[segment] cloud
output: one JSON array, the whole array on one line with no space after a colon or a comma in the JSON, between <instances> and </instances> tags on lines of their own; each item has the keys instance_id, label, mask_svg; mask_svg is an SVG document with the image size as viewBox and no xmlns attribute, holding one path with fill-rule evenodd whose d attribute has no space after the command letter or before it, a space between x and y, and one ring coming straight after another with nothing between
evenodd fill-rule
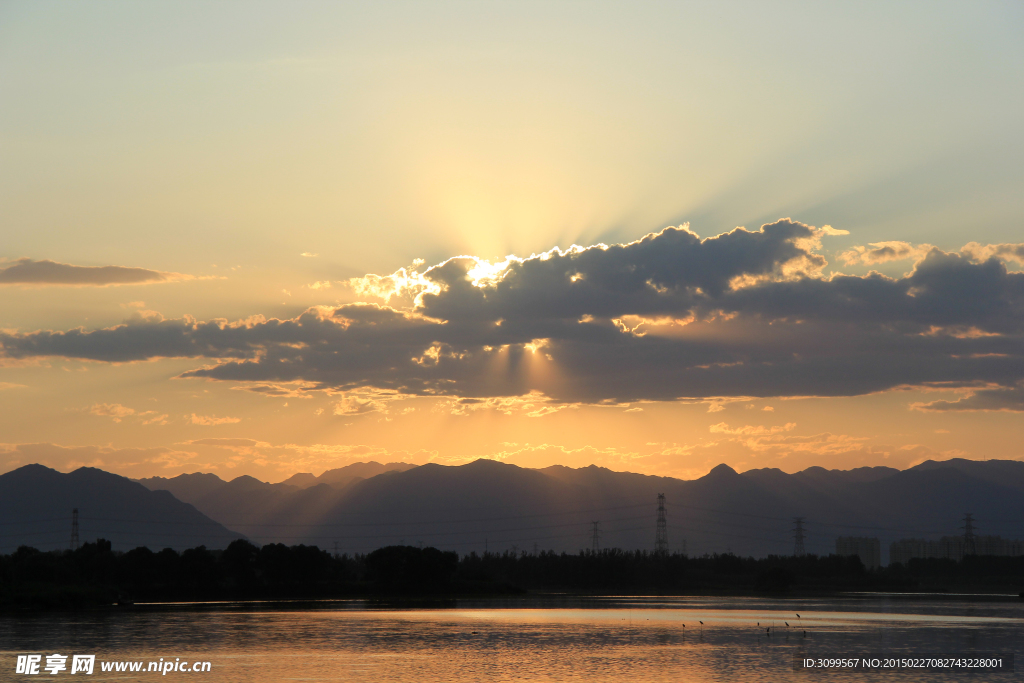
<instances>
[{"instance_id":1,"label":"cloud","mask_svg":"<svg viewBox=\"0 0 1024 683\"><path fill-rule=\"evenodd\" d=\"M850 235L849 231L841 229L836 229L829 225L825 225L818 229L819 234L825 236L839 236Z\"/></svg>"},{"instance_id":2,"label":"cloud","mask_svg":"<svg viewBox=\"0 0 1024 683\"><path fill-rule=\"evenodd\" d=\"M476 398L463 398L450 400L439 405L437 409L449 412L453 415L465 415L482 410L493 410L508 416L522 414L528 417L542 417L560 411L572 405L564 403L557 403L538 391L532 391L524 396L492 397L484 399ZM642 408L631 408L625 412L641 412Z\"/></svg>"},{"instance_id":3,"label":"cloud","mask_svg":"<svg viewBox=\"0 0 1024 683\"><path fill-rule=\"evenodd\" d=\"M406 303L412 303L421 304L420 295L427 293L441 293L441 287L425 274L421 274L416 267L410 269L402 268L389 275L368 274L362 277L348 279L340 284L352 291L359 297L380 299L389 304L395 299L404 299ZM463 257L473 259L478 263L483 263L473 257Z\"/></svg>"},{"instance_id":4,"label":"cloud","mask_svg":"<svg viewBox=\"0 0 1024 683\"><path fill-rule=\"evenodd\" d=\"M142 268L115 266L79 266L55 262L50 260L35 260L23 258L0 270L0 284L88 286L103 286L137 284L145 284L193 279L193 276L178 273L157 271Z\"/></svg>"},{"instance_id":5,"label":"cloud","mask_svg":"<svg viewBox=\"0 0 1024 683\"><path fill-rule=\"evenodd\" d=\"M135 414L135 410L120 404L95 404L89 408L89 412L94 415L109 417L115 422L121 422L124 418Z\"/></svg>"},{"instance_id":6,"label":"cloud","mask_svg":"<svg viewBox=\"0 0 1024 683\"><path fill-rule=\"evenodd\" d=\"M976 242L971 242L961 248L961 252L976 261L983 261L993 258L1016 263L1017 265L1024 266L1024 243L1008 244L982 245Z\"/></svg>"},{"instance_id":7,"label":"cloud","mask_svg":"<svg viewBox=\"0 0 1024 683\"><path fill-rule=\"evenodd\" d=\"M127 418L132 417L140 421L145 425L155 424L164 425L168 423L168 414L160 414L156 411L151 410L139 412L129 407L119 404L98 403L91 406L87 411L91 414L104 417L110 417L116 424Z\"/></svg>"},{"instance_id":8,"label":"cloud","mask_svg":"<svg viewBox=\"0 0 1024 683\"><path fill-rule=\"evenodd\" d=\"M913 259L917 260L923 257L935 247L925 244L915 246L910 243L901 241L888 241L884 242L870 243L871 249L861 246L857 246L840 254L839 258L846 264L857 264L874 265L888 262Z\"/></svg>"},{"instance_id":9,"label":"cloud","mask_svg":"<svg viewBox=\"0 0 1024 683\"><path fill-rule=\"evenodd\" d=\"M313 397L312 392L317 389L317 384L310 382L296 381L292 382L267 384L247 384L233 387L233 389L246 391L259 394L273 398L294 398L309 399Z\"/></svg>"},{"instance_id":10,"label":"cloud","mask_svg":"<svg viewBox=\"0 0 1024 683\"><path fill-rule=\"evenodd\" d=\"M857 264L874 265L893 261L922 259L931 251L937 248L929 244L914 245L903 241L887 241L883 242L870 243L869 247L857 246L840 254L839 259L847 264ZM1009 243L984 245L971 241L960 249L960 253L971 261L980 263L992 258L1024 267L1024 243Z\"/></svg>"},{"instance_id":11,"label":"cloud","mask_svg":"<svg viewBox=\"0 0 1024 683\"><path fill-rule=\"evenodd\" d=\"M26 385L8 382L0 382L0 391L26 387Z\"/></svg>"},{"instance_id":12,"label":"cloud","mask_svg":"<svg viewBox=\"0 0 1024 683\"><path fill-rule=\"evenodd\" d=\"M192 413L191 416L191 423L195 425L212 426L226 424L231 424L240 422L241 418L228 417L202 416Z\"/></svg>"},{"instance_id":13,"label":"cloud","mask_svg":"<svg viewBox=\"0 0 1024 683\"><path fill-rule=\"evenodd\" d=\"M954 401L939 400L930 402L911 403L911 409L928 412L965 411L1024 412L1024 385L1010 388L1004 388L984 389L973 391L965 396Z\"/></svg>"},{"instance_id":14,"label":"cloud","mask_svg":"<svg viewBox=\"0 0 1024 683\"><path fill-rule=\"evenodd\" d=\"M746 425L742 427L735 428L731 428L724 422L709 426L709 431L713 433L720 433L734 435L757 436L773 435L790 431L796 427L796 423L786 423L786 425L767 428L763 426L756 426Z\"/></svg>"},{"instance_id":15,"label":"cloud","mask_svg":"<svg viewBox=\"0 0 1024 683\"><path fill-rule=\"evenodd\" d=\"M345 285L369 301L311 308L291 319L252 318L236 321L139 317L112 328L0 333L1 355L9 360L53 356L115 362L170 358L202 358L205 364L181 376L237 383L270 396L281 385L342 395L334 409L344 415L380 411L378 394L450 397L456 410L470 410L475 401L526 399L539 417L557 405L588 404L619 405L640 401L705 400L714 408L723 401L772 397L854 396L909 386L1015 386L1024 376L1024 274L1009 272L1002 260L929 248L904 276L822 274L827 261L815 250L828 232L786 219L749 231L741 228L704 240L685 227L669 228L628 244L577 246L492 263L462 255L424 269L420 263L384 276L370 274Z\"/></svg>"},{"instance_id":16,"label":"cloud","mask_svg":"<svg viewBox=\"0 0 1024 683\"><path fill-rule=\"evenodd\" d=\"M270 447L270 443L248 438L204 438L191 440L184 443L193 446L207 446L228 449L236 452L251 453L256 447Z\"/></svg>"},{"instance_id":17,"label":"cloud","mask_svg":"<svg viewBox=\"0 0 1024 683\"><path fill-rule=\"evenodd\" d=\"M357 415L375 412L383 412L386 408L386 404L371 397L366 397L355 394L344 396L333 404L333 415Z\"/></svg>"}]
</instances>

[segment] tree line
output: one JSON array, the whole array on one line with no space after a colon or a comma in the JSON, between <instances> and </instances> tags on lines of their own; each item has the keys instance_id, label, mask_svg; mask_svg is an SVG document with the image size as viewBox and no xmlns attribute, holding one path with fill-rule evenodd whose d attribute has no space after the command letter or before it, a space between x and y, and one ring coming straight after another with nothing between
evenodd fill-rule
<instances>
[{"instance_id":1,"label":"tree line","mask_svg":"<svg viewBox=\"0 0 1024 683\"><path fill-rule=\"evenodd\" d=\"M1024 557L968 557L959 563L949 560L911 560L906 567L897 565L869 572L856 556L771 556L759 559L725 554L690 557L682 554L612 549L574 553L510 552L459 555L429 547L389 546L364 555L333 555L315 546L272 544L258 546L240 538L223 550L211 551L202 546L178 552L170 548L155 552L143 546L127 552L113 552L110 542L101 539L72 551L43 552L24 545L11 555L0 555L0 604L6 608L63 608L143 602L209 600L293 599L368 596L508 595L537 590L597 594L748 594L802 592L940 590L968 586L985 590L1021 590L1024 586Z\"/></svg>"}]
</instances>

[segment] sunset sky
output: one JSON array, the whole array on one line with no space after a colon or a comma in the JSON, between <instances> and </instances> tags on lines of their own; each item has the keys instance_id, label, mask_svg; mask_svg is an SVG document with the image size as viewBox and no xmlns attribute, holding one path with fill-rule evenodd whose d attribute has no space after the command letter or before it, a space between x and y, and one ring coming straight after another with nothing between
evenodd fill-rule
<instances>
[{"instance_id":1,"label":"sunset sky","mask_svg":"<svg viewBox=\"0 0 1024 683\"><path fill-rule=\"evenodd\" d=\"M534 468L563 463L694 479L723 462L737 469L913 465L929 458L1024 459L1024 4L1018 2L922 3L548 3L3 2L0 20L0 473L34 461L65 471L87 465L134 477L202 471L274 481L363 461L458 464L485 457Z\"/></svg>"}]
</instances>

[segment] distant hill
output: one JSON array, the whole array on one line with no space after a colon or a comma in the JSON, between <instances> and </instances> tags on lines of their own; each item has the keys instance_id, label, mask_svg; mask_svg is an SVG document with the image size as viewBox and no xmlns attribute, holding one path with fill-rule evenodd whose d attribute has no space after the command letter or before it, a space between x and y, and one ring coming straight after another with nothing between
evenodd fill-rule
<instances>
[{"instance_id":1,"label":"distant hill","mask_svg":"<svg viewBox=\"0 0 1024 683\"><path fill-rule=\"evenodd\" d=\"M326 484L339 488L344 488L356 480L369 478L391 471L403 472L416 467L415 465L395 462L384 464L373 461L362 463L355 463L339 468L328 470L316 477L310 473L299 473L280 483L296 486L300 488L306 488L320 484Z\"/></svg>"},{"instance_id":2,"label":"distant hill","mask_svg":"<svg viewBox=\"0 0 1024 683\"><path fill-rule=\"evenodd\" d=\"M730 551L744 555L788 554L793 552L793 517L805 517L807 552L833 553L837 535L879 537L886 559L889 541L909 537L935 538L958 533L963 512L973 512L982 533L1024 538L1024 463L1013 461L966 461L928 462L906 471L883 467L868 467L845 471L814 467L791 475L774 468L739 473L722 464L695 481L617 472L593 466L576 469L558 465L534 471L484 459L459 467L428 465L365 478L353 477L341 490L320 484L305 488L264 484L246 479L223 483L200 496L200 480L187 491L166 479L167 487L214 518L248 532L255 540L309 543L363 552L389 543L425 544L462 551L533 549L575 550L592 547L593 522L597 520L600 547L651 548L654 542L656 494L666 493L670 548L696 554Z\"/></svg>"},{"instance_id":3,"label":"distant hill","mask_svg":"<svg viewBox=\"0 0 1024 683\"><path fill-rule=\"evenodd\" d=\"M347 467L340 487L321 482L306 487L264 483L247 476L226 482L205 473L142 481L150 488L165 488L209 517L260 542L306 543L349 552L365 552L389 544L429 545L461 552L545 549L575 551L593 546L593 522L597 522L599 547L654 548L656 494L666 494L669 547L696 555L729 552L745 555L792 554L794 517L803 517L808 553L834 553L836 536L872 536L882 540L883 562L887 559L888 543L901 538L935 538L959 533L964 512L972 512L978 533L1024 539L1024 463L1016 461L930 461L905 471L879 467L841 471L814 467L791 475L776 469L751 470L741 474L722 464L695 481L611 471L600 467L527 469L488 460L480 460L461 466L427 465L400 470L376 463Z\"/></svg>"},{"instance_id":4,"label":"distant hill","mask_svg":"<svg viewBox=\"0 0 1024 683\"><path fill-rule=\"evenodd\" d=\"M71 535L73 508L79 509L79 538L82 543L102 538L109 540L115 550L127 550L144 545L157 549L168 547L179 549L204 545L211 549L221 548L242 535L227 528L165 491L153 491L124 477L93 468L82 468L66 474L40 465L28 465L0 476L0 552L11 553L20 545L29 545L44 550L68 547Z\"/></svg>"},{"instance_id":5,"label":"distant hill","mask_svg":"<svg viewBox=\"0 0 1024 683\"><path fill-rule=\"evenodd\" d=\"M953 468L970 476L984 481L1024 491L1024 463L1017 461L1002 461L998 460L982 461L975 461L957 458L944 461L935 461L929 460L915 467L914 470L925 471Z\"/></svg>"},{"instance_id":6,"label":"distant hill","mask_svg":"<svg viewBox=\"0 0 1024 683\"><path fill-rule=\"evenodd\" d=\"M328 470L317 477L310 473L299 473L277 484L270 484L245 475L226 481L214 474L206 473L182 474L171 478L153 477L136 480L151 490L168 490L181 500L197 505L209 504L226 494L256 491L277 496L291 494L303 489L324 485L341 490L360 480L389 472L404 472L417 466L405 463L391 463L383 464L372 461L363 463L355 463L339 468Z\"/></svg>"},{"instance_id":7,"label":"distant hill","mask_svg":"<svg viewBox=\"0 0 1024 683\"><path fill-rule=\"evenodd\" d=\"M217 486L207 488L207 481L197 478L213 475L189 474L165 480L156 478L140 480L141 484L154 489L169 491L177 498L194 506L205 514L243 532L255 542L282 542L290 544L309 541L291 528L296 523L305 523L318 520L341 498L342 492L326 483L303 489L285 484L268 484L247 476L239 477L227 482L220 480Z\"/></svg>"},{"instance_id":8,"label":"distant hill","mask_svg":"<svg viewBox=\"0 0 1024 683\"><path fill-rule=\"evenodd\" d=\"M224 481L215 475L202 473L184 474L172 478L152 477L137 481L151 490L167 490L180 500L190 504L212 517L251 530L254 540L288 542L295 539L304 540L290 526L296 523L305 524L317 521L342 499L341 491L366 478L389 473L406 471L417 466L404 463L383 464L371 461L326 471L319 478L309 474L298 474L279 484L269 484L248 476L241 476L229 481Z\"/></svg>"}]
</instances>

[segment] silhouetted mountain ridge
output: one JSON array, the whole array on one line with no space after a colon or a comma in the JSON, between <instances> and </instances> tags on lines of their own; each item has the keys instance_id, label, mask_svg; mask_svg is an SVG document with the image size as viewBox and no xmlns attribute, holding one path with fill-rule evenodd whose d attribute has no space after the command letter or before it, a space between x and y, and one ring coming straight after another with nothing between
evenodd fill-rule
<instances>
[{"instance_id":1,"label":"silhouetted mountain ridge","mask_svg":"<svg viewBox=\"0 0 1024 683\"><path fill-rule=\"evenodd\" d=\"M83 542L104 538L110 541L115 549L129 549L140 546L184 548L202 545L212 548L221 548L242 535L228 529L166 491L153 491L130 479L95 468L83 467L67 474L33 463L0 476L0 519L4 521L2 546L7 553L23 544L45 549L69 547L71 537L73 508L79 509L79 540Z\"/></svg>"},{"instance_id":2,"label":"silhouetted mountain ridge","mask_svg":"<svg viewBox=\"0 0 1024 683\"><path fill-rule=\"evenodd\" d=\"M793 553L793 517L804 517L807 552L833 553L837 535L880 537L885 558L889 541L908 537L936 538L959 533L964 512L973 512L979 533L1019 539L1024 518L1024 463L1013 461L967 461L927 462L905 471L882 467L835 470L814 467L791 475L771 467L739 473L723 464L695 481L615 471L600 467L528 469L491 460L478 460L461 466L427 465L394 469L375 463L339 469L351 474L343 488L321 483L306 487L265 483L247 476L226 482L205 473L142 480L148 488L164 488L213 519L260 542L302 543L361 552L391 544L426 545L461 551L547 549L572 551L593 546L595 521L599 547L653 548L657 493L666 494L670 549L699 554L729 551L746 555ZM379 474L363 478L357 474L377 470Z\"/></svg>"},{"instance_id":3,"label":"silhouetted mountain ridge","mask_svg":"<svg viewBox=\"0 0 1024 683\"><path fill-rule=\"evenodd\" d=\"M306 488L320 484L328 484L339 488L343 488L356 480L368 478L392 471L405 471L417 466L406 463L395 462L383 464L373 461L362 463L353 463L343 467L325 471L318 477L308 473L299 473L280 483L287 485L292 485L301 488Z\"/></svg>"}]
</instances>

